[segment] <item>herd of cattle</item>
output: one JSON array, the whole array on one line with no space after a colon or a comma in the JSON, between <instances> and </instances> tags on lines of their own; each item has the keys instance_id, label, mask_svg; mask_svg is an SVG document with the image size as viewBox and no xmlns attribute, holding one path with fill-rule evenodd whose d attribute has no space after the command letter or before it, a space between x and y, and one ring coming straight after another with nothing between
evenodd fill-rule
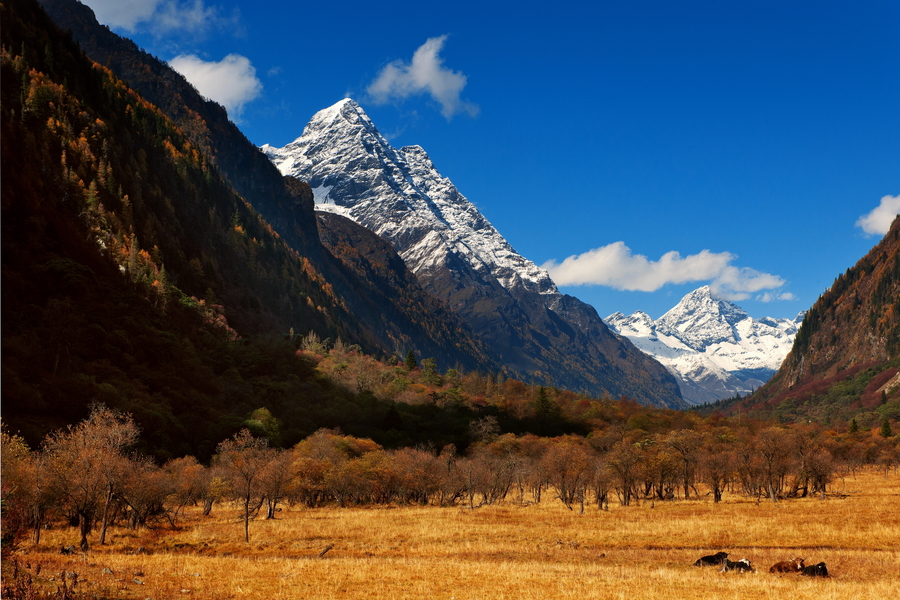
<instances>
[{"instance_id":1,"label":"herd of cattle","mask_svg":"<svg viewBox=\"0 0 900 600\"><path fill-rule=\"evenodd\" d=\"M796 558L791 560L776 563L769 569L769 573L798 573L805 576L818 577L829 577L825 561L812 565L804 565L806 558ZM736 571L740 573L755 571L749 560L745 558L738 561L732 561L728 559L729 553L720 551L715 554L702 557L695 562L693 566L721 566L721 572Z\"/></svg>"}]
</instances>

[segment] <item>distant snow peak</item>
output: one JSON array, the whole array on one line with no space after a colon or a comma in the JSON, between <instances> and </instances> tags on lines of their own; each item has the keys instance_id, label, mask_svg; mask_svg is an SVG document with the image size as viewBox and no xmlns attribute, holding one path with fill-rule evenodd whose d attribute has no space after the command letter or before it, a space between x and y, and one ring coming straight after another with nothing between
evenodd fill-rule
<instances>
[{"instance_id":1,"label":"distant snow peak","mask_svg":"<svg viewBox=\"0 0 900 600\"><path fill-rule=\"evenodd\" d=\"M435 261L446 260L452 255L466 262L477 272L488 272L506 289L526 288L544 295L560 294L546 271L520 255L451 182L440 174L423 148L414 144L395 150L380 133L362 108L352 99L347 98L316 113L304 129L303 135L281 149L266 145L260 148L283 173L308 181L313 190L317 210L341 213L392 242L413 273L434 267Z\"/></svg>"},{"instance_id":2,"label":"distant snow peak","mask_svg":"<svg viewBox=\"0 0 900 600\"><path fill-rule=\"evenodd\" d=\"M632 341L641 350L657 359L677 377L685 400L696 404L752 392L774 374L790 350L804 313L792 320L771 318L754 319L738 306L728 301L716 298L710 286L704 286L685 295L678 304L655 321L640 310L627 316L617 311L604 320L612 330Z\"/></svg>"}]
</instances>

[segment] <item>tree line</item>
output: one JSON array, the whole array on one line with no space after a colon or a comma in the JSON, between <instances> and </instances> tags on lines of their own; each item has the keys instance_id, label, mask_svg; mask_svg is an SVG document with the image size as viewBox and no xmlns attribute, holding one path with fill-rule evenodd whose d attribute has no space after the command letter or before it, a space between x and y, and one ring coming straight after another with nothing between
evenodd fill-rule
<instances>
[{"instance_id":1,"label":"tree line","mask_svg":"<svg viewBox=\"0 0 900 600\"><path fill-rule=\"evenodd\" d=\"M250 539L250 522L257 518L273 519L285 504L310 507L403 504L477 507L503 501L521 503L560 501L569 509L584 512L587 504L605 511L612 500L626 506L637 502L710 499L719 503L726 492L776 501L813 495L825 497L837 477L869 465L892 470L900 459L897 438L882 431L836 433L812 425L787 427L756 422L741 423L717 417L693 421L693 426L656 433L615 424L588 434L547 437L502 433L495 418L489 416L470 423L471 446L462 454L452 443L440 448L424 446L387 449L373 441L322 428L290 448L278 448L246 428L220 443L208 466L187 455L161 464L132 452L140 433L130 415L96 404L86 420L48 435L39 449L31 450L21 437L2 430L3 544L13 544L28 533L39 544L42 530L50 526L72 526L78 531L80 548L87 551L90 543L106 544L108 527L177 526L188 506L202 507L202 512L239 507L245 541ZM249 423L261 431L273 427L270 413L258 410Z\"/></svg>"}]
</instances>

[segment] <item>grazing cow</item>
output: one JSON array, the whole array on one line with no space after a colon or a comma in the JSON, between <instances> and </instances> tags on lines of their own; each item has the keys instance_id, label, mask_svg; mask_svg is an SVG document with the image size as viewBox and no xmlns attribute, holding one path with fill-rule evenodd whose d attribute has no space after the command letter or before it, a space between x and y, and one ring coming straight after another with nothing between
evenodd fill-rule
<instances>
[{"instance_id":1,"label":"grazing cow","mask_svg":"<svg viewBox=\"0 0 900 600\"><path fill-rule=\"evenodd\" d=\"M821 562L814 565L804 566L800 572L801 575L813 577L827 577L829 576L825 562Z\"/></svg>"},{"instance_id":2,"label":"grazing cow","mask_svg":"<svg viewBox=\"0 0 900 600\"><path fill-rule=\"evenodd\" d=\"M755 572L749 560L745 558L735 562L733 562L727 559L724 561L723 566L720 572L736 571L740 573L749 572Z\"/></svg>"},{"instance_id":3,"label":"grazing cow","mask_svg":"<svg viewBox=\"0 0 900 600\"><path fill-rule=\"evenodd\" d=\"M70 555L75 554L75 546L73 545L69 545L71 546L67 546L61 547L60 554L66 555Z\"/></svg>"},{"instance_id":4,"label":"grazing cow","mask_svg":"<svg viewBox=\"0 0 900 600\"><path fill-rule=\"evenodd\" d=\"M805 558L796 558L791 560L779 562L774 565L769 569L770 573L797 573L803 571Z\"/></svg>"},{"instance_id":5,"label":"grazing cow","mask_svg":"<svg viewBox=\"0 0 900 600\"><path fill-rule=\"evenodd\" d=\"M716 566L724 563L729 555L728 553L720 551L713 555L703 556L694 563L694 566Z\"/></svg>"}]
</instances>

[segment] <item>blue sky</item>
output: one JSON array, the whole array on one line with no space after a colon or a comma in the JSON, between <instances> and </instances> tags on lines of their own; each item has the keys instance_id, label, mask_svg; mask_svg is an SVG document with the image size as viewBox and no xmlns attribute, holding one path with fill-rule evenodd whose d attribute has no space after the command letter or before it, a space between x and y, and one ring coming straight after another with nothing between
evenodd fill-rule
<instances>
[{"instance_id":1,"label":"blue sky","mask_svg":"<svg viewBox=\"0 0 900 600\"><path fill-rule=\"evenodd\" d=\"M601 315L642 310L657 318L689 291L708 283L755 316L791 317L808 308L833 281L878 242L891 216L900 212L900 4L892 0L865 2L593 2L527 6L517 2L249 2L245 0L86 0L101 21L183 72L205 95L221 102L252 143L281 146L297 138L312 114L348 96L359 102L393 146L418 144L521 254L549 269L562 290L593 304Z\"/></svg>"}]
</instances>

